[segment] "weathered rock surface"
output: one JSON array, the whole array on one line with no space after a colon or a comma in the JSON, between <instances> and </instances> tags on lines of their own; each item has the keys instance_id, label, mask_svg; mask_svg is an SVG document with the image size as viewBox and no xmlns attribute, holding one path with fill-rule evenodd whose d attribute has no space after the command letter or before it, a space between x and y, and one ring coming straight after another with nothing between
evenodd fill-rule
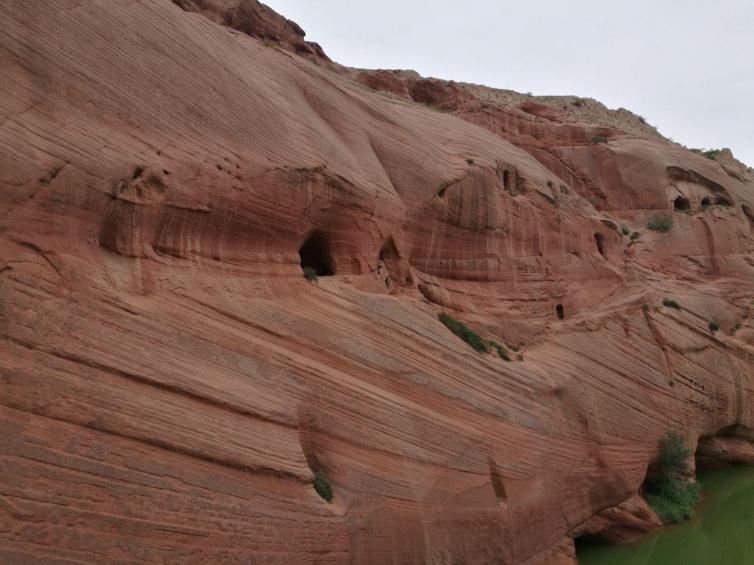
<instances>
[{"instance_id":1,"label":"weathered rock surface","mask_svg":"<svg viewBox=\"0 0 754 565\"><path fill-rule=\"evenodd\" d=\"M751 172L726 155L718 162L666 141L626 111L610 112L593 101L530 97L388 71L371 72L340 68L305 46L301 29L253 1L191 0L172 2L7 0L0 5L0 443L0 562L508 563L573 561L572 536L602 512L635 498L661 437L669 427L685 433L691 445L729 428L752 429L754 361L754 187ZM445 309L487 338L517 347L512 362L474 352L436 320ZM301 246L332 275L310 284L301 277ZM315 471L331 484L335 499L328 505L312 487ZM673 217L667 234L644 227L657 214ZM678 301L680 310L660 306L666 296Z\"/></svg>"},{"instance_id":2,"label":"weathered rock surface","mask_svg":"<svg viewBox=\"0 0 754 565\"><path fill-rule=\"evenodd\" d=\"M654 511L640 495L636 495L617 506L601 511L576 529L573 534L577 536L590 536L612 543L628 543L634 541L643 535L662 526L662 521Z\"/></svg>"}]
</instances>

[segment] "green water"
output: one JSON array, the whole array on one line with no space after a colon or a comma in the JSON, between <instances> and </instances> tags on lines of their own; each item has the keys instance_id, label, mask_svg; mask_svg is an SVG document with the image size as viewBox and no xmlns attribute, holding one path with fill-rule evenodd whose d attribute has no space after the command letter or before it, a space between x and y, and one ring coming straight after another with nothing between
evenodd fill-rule
<instances>
[{"instance_id":1,"label":"green water","mask_svg":"<svg viewBox=\"0 0 754 565\"><path fill-rule=\"evenodd\" d=\"M703 502L697 507L695 518L683 524L668 527L648 536L638 543L629 545L579 545L577 550L579 565L754 565L754 467L739 467L699 472L698 479L702 487Z\"/></svg>"}]
</instances>

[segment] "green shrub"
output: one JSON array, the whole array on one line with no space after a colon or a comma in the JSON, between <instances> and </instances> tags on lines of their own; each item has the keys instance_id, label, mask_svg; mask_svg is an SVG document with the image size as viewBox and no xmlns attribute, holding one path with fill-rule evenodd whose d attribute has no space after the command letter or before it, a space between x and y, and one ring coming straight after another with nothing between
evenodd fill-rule
<instances>
[{"instance_id":1,"label":"green shrub","mask_svg":"<svg viewBox=\"0 0 754 565\"><path fill-rule=\"evenodd\" d=\"M709 328L710 332L714 334L716 332L720 330L719 324L714 321L710 321L709 324Z\"/></svg>"},{"instance_id":2,"label":"green shrub","mask_svg":"<svg viewBox=\"0 0 754 565\"><path fill-rule=\"evenodd\" d=\"M316 491L326 502L331 503L333 496L332 489L330 485L326 479L319 473L315 471L313 485Z\"/></svg>"},{"instance_id":3,"label":"green shrub","mask_svg":"<svg viewBox=\"0 0 754 565\"><path fill-rule=\"evenodd\" d=\"M634 232L631 233L630 238L631 241L635 241L639 239L640 235L639 232L634 231Z\"/></svg>"},{"instance_id":4,"label":"green shrub","mask_svg":"<svg viewBox=\"0 0 754 565\"><path fill-rule=\"evenodd\" d=\"M464 324L442 311L437 318L452 332L470 345L475 351L484 353L489 352L489 344Z\"/></svg>"},{"instance_id":5,"label":"green shrub","mask_svg":"<svg viewBox=\"0 0 754 565\"><path fill-rule=\"evenodd\" d=\"M579 98L572 102L571 104L576 107L580 107L584 106L584 102L583 100Z\"/></svg>"},{"instance_id":6,"label":"green shrub","mask_svg":"<svg viewBox=\"0 0 754 565\"><path fill-rule=\"evenodd\" d=\"M670 231L673 226L673 221L672 217L661 215L663 216L656 216L650 219L647 225L647 228L665 233Z\"/></svg>"},{"instance_id":7,"label":"green shrub","mask_svg":"<svg viewBox=\"0 0 754 565\"><path fill-rule=\"evenodd\" d=\"M686 447L683 436L679 433L672 430L668 430L665 436L658 441L659 449L657 464L661 480L668 480L679 476L687 470L687 459L692 454L692 450Z\"/></svg>"},{"instance_id":8,"label":"green shrub","mask_svg":"<svg viewBox=\"0 0 754 565\"><path fill-rule=\"evenodd\" d=\"M309 281L316 281L318 278L317 271L313 268L308 266L304 266L306 267L303 267L303 274L305 279Z\"/></svg>"},{"instance_id":9,"label":"green shrub","mask_svg":"<svg viewBox=\"0 0 754 565\"><path fill-rule=\"evenodd\" d=\"M667 523L674 523L681 522L692 517L694 512L694 507L700 500L699 487L696 483L688 482L683 479L683 475L687 470L687 460L693 451L686 447L683 437L672 430L659 440L659 451L654 470L648 478L644 486L646 500L663 520Z\"/></svg>"},{"instance_id":10,"label":"green shrub","mask_svg":"<svg viewBox=\"0 0 754 565\"><path fill-rule=\"evenodd\" d=\"M488 343L490 347L491 347L497 351L499 356L504 360L510 362L511 360L508 352L506 347L494 341L489 341Z\"/></svg>"},{"instance_id":11,"label":"green shrub","mask_svg":"<svg viewBox=\"0 0 754 565\"><path fill-rule=\"evenodd\" d=\"M648 304L647 305L646 303L642 305L642 310L645 312L649 312L650 308Z\"/></svg>"},{"instance_id":12,"label":"green shrub","mask_svg":"<svg viewBox=\"0 0 754 565\"><path fill-rule=\"evenodd\" d=\"M600 135L597 135L592 138L591 143L594 144L603 144L608 143L608 139L604 136Z\"/></svg>"},{"instance_id":13,"label":"green shrub","mask_svg":"<svg viewBox=\"0 0 754 565\"><path fill-rule=\"evenodd\" d=\"M678 310L682 309L681 308L681 307L677 301L670 299L664 299L662 303L663 303L664 306Z\"/></svg>"},{"instance_id":14,"label":"green shrub","mask_svg":"<svg viewBox=\"0 0 754 565\"><path fill-rule=\"evenodd\" d=\"M621 232L624 236L628 236L631 233L629 229L625 224L621 224L620 228Z\"/></svg>"},{"instance_id":15,"label":"green shrub","mask_svg":"<svg viewBox=\"0 0 754 565\"><path fill-rule=\"evenodd\" d=\"M664 487L661 491L654 493L648 493L645 497L649 504L665 523L680 523L693 517L694 513L694 508L700 500L700 490L698 484L679 480L670 483Z\"/></svg>"}]
</instances>

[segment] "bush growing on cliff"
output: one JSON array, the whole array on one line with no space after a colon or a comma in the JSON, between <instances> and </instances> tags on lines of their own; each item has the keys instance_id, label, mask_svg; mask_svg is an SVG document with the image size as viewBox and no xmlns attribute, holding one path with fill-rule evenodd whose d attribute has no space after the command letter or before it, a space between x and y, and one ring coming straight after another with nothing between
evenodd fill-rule
<instances>
[{"instance_id":1,"label":"bush growing on cliff","mask_svg":"<svg viewBox=\"0 0 754 565\"><path fill-rule=\"evenodd\" d=\"M631 242L634 242L638 240L640 236L640 233L635 231L631 233L630 238Z\"/></svg>"},{"instance_id":2,"label":"bush growing on cliff","mask_svg":"<svg viewBox=\"0 0 754 565\"><path fill-rule=\"evenodd\" d=\"M627 236L631 233L629 229L625 224L621 224L620 229L621 229L621 233L625 236Z\"/></svg>"},{"instance_id":3,"label":"bush growing on cliff","mask_svg":"<svg viewBox=\"0 0 754 565\"><path fill-rule=\"evenodd\" d=\"M720 328L718 323L714 321L710 321L709 324L709 329L712 334L716 333Z\"/></svg>"},{"instance_id":4,"label":"bush growing on cliff","mask_svg":"<svg viewBox=\"0 0 754 565\"><path fill-rule=\"evenodd\" d=\"M489 343L483 339L464 324L442 311L437 318L452 332L470 345L478 352L486 353L489 352Z\"/></svg>"},{"instance_id":5,"label":"bush growing on cliff","mask_svg":"<svg viewBox=\"0 0 754 565\"><path fill-rule=\"evenodd\" d=\"M608 141L607 137L601 135L597 135L592 138L591 143L595 145L598 144L604 144L608 143Z\"/></svg>"},{"instance_id":6,"label":"bush growing on cliff","mask_svg":"<svg viewBox=\"0 0 754 565\"><path fill-rule=\"evenodd\" d=\"M673 226L673 219L668 216L655 216L649 220L646 228L664 233L668 233Z\"/></svg>"},{"instance_id":7,"label":"bush growing on cliff","mask_svg":"<svg viewBox=\"0 0 754 565\"><path fill-rule=\"evenodd\" d=\"M670 299L665 298L662 302L664 306L678 310L682 309L681 308L680 305L677 301Z\"/></svg>"},{"instance_id":8,"label":"bush growing on cliff","mask_svg":"<svg viewBox=\"0 0 754 565\"><path fill-rule=\"evenodd\" d=\"M308 266L304 266L306 267L303 267L303 272L304 278L308 281L316 281L318 277L316 270L313 268Z\"/></svg>"},{"instance_id":9,"label":"bush growing on cliff","mask_svg":"<svg viewBox=\"0 0 754 565\"><path fill-rule=\"evenodd\" d=\"M664 437L659 440L659 451L654 470L645 484L645 498L650 505L666 523L677 523L692 518L694 507L700 501L699 487L696 483L685 481L682 475L688 471L687 460L693 451L686 447L683 437L678 433L671 430Z\"/></svg>"},{"instance_id":10,"label":"bush growing on cliff","mask_svg":"<svg viewBox=\"0 0 754 565\"><path fill-rule=\"evenodd\" d=\"M489 346L496 350L501 359L510 362L511 360L508 351L506 347L494 341L488 341Z\"/></svg>"},{"instance_id":11,"label":"bush growing on cliff","mask_svg":"<svg viewBox=\"0 0 754 565\"><path fill-rule=\"evenodd\" d=\"M313 485L316 491L326 502L331 503L333 496L332 489L330 485L326 479L322 475L317 472L315 472Z\"/></svg>"},{"instance_id":12,"label":"bush growing on cliff","mask_svg":"<svg viewBox=\"0 0 754 565\"><path fill-rule=\"evenodd\" d=\"M659 493L646 494L646 499L649 504L665 523L680 523L693 517L694 513L694 508L700 500L700 490L697 483L689 482L679 480L667 484Z\"/></svg>"}]
</instances>

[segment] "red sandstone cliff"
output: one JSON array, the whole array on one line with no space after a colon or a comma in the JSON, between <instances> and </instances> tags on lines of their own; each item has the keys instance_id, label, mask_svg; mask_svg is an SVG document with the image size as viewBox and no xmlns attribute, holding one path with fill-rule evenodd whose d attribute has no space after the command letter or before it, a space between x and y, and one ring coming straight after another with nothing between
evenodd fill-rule
<instances>
[{"instance_id":1,"label":"red sandstone cliff","mask_svg":"<svg viewBox=\"0 0 754 565\"><path fill-rule=\"evenodd\" d=\"M692 446L719 433L736 437L705 441L704 458L750 459L754 368L754 179L729 153L715 161L668 142L627 111L611 112L590 99L541 98L418 77L410 72L348 70L330 62L297 26L251 0L60 1L8 0L0 6L0 429L0 560L12 562L351 563L553 563L573 560L571 536L611 527L611 520L642 529L653 520L635 500L660 436L671 426L684 432ZM436 320L447 310L484 336L522 349L510 362L474 352ZM308 284L301 275L299 250L313 233L307 251L336 275ZM328 505L311 487L316 471L332 485L335 499ZM644 227L657 214L673 217L667 234ZM660 305L666 296L680 303L679 311ZM640 235L634 241L620 232L623 225Z\"/></svg>"}]
</instances>

